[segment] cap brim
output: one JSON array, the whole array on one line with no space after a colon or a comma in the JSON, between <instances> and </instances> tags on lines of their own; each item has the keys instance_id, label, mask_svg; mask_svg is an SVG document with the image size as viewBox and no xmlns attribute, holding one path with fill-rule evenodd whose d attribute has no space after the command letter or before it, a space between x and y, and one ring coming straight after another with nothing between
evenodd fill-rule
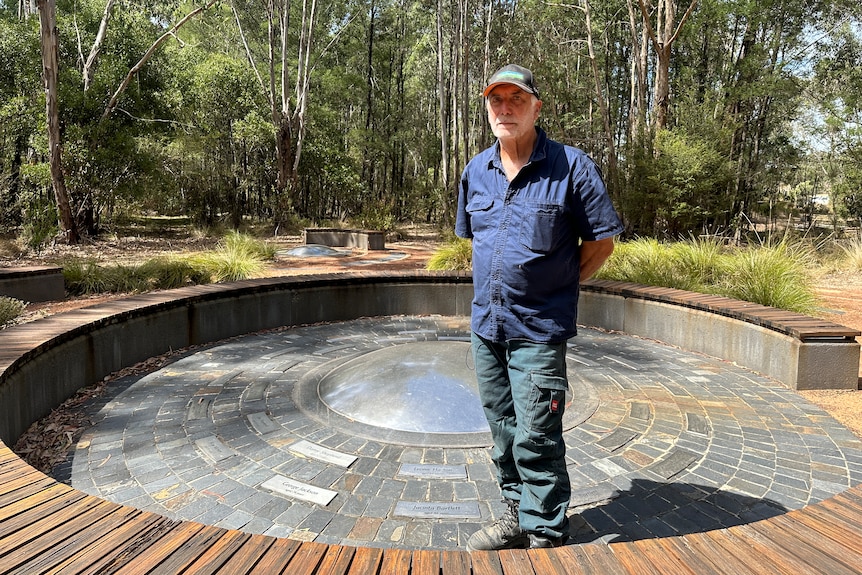
<instances>
[{"instance_id":1,"label":"cap brim","mask_svg":"<svg viewBox=\"0 0 862 575\"><path fill-rule=\"evenodd\" d=\"M483 94L484 98L488 96L490 92L498 86L506 84L514 85L518 87L525 92L536 95L536 92L525 84L519 82L509 81L501 81L490 84L484 89Z\"/></svg>"}]
</instances>

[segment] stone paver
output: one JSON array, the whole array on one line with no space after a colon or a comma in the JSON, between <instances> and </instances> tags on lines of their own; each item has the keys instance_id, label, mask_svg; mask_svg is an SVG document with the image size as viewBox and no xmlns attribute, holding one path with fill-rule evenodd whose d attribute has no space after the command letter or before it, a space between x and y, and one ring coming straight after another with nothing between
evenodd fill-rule
<instances>
[{"instance_id":1,"label":"stone paver","mask_svg":"<svg viewBox=\"0 0 862 575\"><path fill-rule=\"evenodd\" d=\"M88 406L94 426L85 433L67 463L55 470L58 478L87 493L167 516L256 533L352 545L448 549L463 548L469 534L503 511L488 447L471 442L414 441L414 436L358 426L313 405L308 382L347 360L385 347L420 341L468 341L467 318L431 316L380 318L288 329L235 338L188 354L153 373L116 380L107 396ZM766 518L827 498L862 482L862 441L821 410L776 382L728 363L622 334L583 329L569 346L569 377L575 391L571 412L588 408L565 433L572 492L572 542L627 540L697 532Z\"/></svg>"}]
</instances>

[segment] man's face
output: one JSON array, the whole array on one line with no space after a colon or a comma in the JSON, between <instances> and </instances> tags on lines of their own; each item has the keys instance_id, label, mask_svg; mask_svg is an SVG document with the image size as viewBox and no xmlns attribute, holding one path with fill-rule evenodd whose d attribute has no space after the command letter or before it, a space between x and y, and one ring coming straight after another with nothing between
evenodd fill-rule
<instances>
[{"instance_id":1,"label":"man's face","mask_svg":"<svg viewBox=\"0 0 862 575\"><path fill-rule=\"evenodd\" d=\"M494 135L499 139L517 139L534 133L535 122L538 118L542 103L533 95L512 84L501 84L492 90L487 99L488 118Z\"/></svg>"}]
</instances>

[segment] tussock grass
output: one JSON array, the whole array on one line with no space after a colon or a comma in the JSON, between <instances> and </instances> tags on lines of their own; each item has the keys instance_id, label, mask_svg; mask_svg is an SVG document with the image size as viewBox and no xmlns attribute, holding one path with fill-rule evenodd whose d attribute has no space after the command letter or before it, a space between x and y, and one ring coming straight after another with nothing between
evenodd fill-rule
<instances>
[{"instance_id":1,"label":"tussock grass","mask_svg":"<svg viewBox=\"0 0 862 575\"><path fill-rule=\"evenodd\" d=\"M231 232L221 240L215 250L189 257L189 262L201 269L208 270L214 282L235 281L253 277L264 269L266 261L271 260L275 257L275 248L267 243L244 234Z\"/></svg>"},{"instance_id":2,"label":"tussock grass","mask_svg":"<svg viewBox=\"0 0 862 575\"><path fill-rule=\"evenodd\" d=\"M15 298L4 296L0 296L0 328L10 324L22 313L26 305L26 303Z\"/></svg>"},{"instance_id":3,"label":"tussock grass","mask_svg":"<svg viewBox=\"0 0 862 575\"><path fill-rule=\"evenodd\" d=\"M136 293L159 289L168 289L190 285L246 279L259 273L265 266L265 261L275 258L275 248L264 242L239 233L227 234L214 250L177 258L167 257L152 258L139 265L101 266L94 261L72 259L63 263L63 273L67 291L76 295L99 293Z\"/></svg>"},{"instance_id":4,"label":"tussock grass","mask_svg":"<svg viewBox=\"0 0 862 575\"><path fill-rule=\"evenodd\" d=\"M862 271L862 236L858 236L848 242L839 244L839 247L842 253L841 263L843 268L856 272Z\"/></svg>"},{"instance_id":5,"label":"tussock grass","mask_svg":"<svg viewBox=\"0 0 862 575\"><path fill-rule=\"evenodd\" d=\"M788 239L746 247L729 247L719 240L698 238L669 243L650 238L636 238L630 241L618 242L613 254L597 274L598 278L631 282L725 296L802 313L815 312L818 304L814 290L811 270L817 265L815 249L810 243ZM446 244L429 260L428 269L471 269L469 242L452 241Z\"/></svg>"},{"instance_id":6,"label":"tussock grass","mask_svg":"<svg viewBox=\"0 0 862 575\"><path fill-rule=\"evenodd\" d=\"M456 237L447 242L432 255L426 265L426 269L439 271L444 270L470 270L472 267L472 245L470 241L465 239Z\"/></svg>"}]
</instances>

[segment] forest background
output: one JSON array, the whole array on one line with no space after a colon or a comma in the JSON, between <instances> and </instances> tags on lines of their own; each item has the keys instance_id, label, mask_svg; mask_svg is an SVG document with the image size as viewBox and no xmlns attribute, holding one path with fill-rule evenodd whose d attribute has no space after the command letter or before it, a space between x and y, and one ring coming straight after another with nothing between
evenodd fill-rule
<instances>
[{"instance_id":1,"label":"forest background","mask_svg":"<svg viewBox=\"0 0 862 575\"><path fill-rule=\"evenodd\" d=\"M753 229L823 226L835 230L858 226L862 211L862 9L858 0L612 0L590 3L585 0L200 0L195 3L173 0L0 0L0 231L21 233L33 247L59 237L72 244L121 218L141 214L184 215L203 227L221 222L237 228L246 220L271 223L275 232L312 222L337 221L390 230L399 222L412 221L450 227L459 174L470 157L492 142L480 94L487 77L498 67L513 60L534 70L544 102L541 124L553 138L585 149L601 166L630 236L677 238L686 235L741 236Z\"/></svg>"}]
</instances>

